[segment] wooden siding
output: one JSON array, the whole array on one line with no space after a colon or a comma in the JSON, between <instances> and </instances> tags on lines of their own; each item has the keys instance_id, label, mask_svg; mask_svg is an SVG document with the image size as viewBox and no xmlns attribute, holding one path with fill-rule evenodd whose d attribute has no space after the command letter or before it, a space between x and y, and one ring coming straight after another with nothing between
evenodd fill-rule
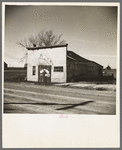
<instances>
[{"instance_id":1,"label":"wooden siding","mask_svg":"<svg viewBox=\"0 0 122 150\"><path fill-rule=\"evenodd\" d=\"M71 81L79 81L88 80L97 79L102 77L102 70L103 68L99 65L98 65L95 63L91 61L90 63L90 61L86 62L80 62L68 60L67 65L67 78L68 82Z\"/></svg>"}]
</instances>

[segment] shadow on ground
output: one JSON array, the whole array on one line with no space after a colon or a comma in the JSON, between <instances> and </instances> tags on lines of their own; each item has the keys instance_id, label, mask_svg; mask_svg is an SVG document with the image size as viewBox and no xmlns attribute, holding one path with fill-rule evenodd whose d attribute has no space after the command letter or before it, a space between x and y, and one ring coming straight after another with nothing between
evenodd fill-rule
<instances>
[{"instance_id":1,"label":"shadow on ground","mask_svg":"<svg viewBox=\"0 0 122 150\"><path fill-rule=\"evenodd\" d=\"M95 101L86 101L88 102L84 102L76 104L70 104L72 105L67 107L55 109L58 110L65 110L73 108L79 106L85 105L89 103L93 102Z\"/></svg>"},{"instance_id":2,"label":"shadow on ground","mask_svg":"<svg viewBox=\"0 0 122 150\"><path fill-rule=\"evenodd\" d=\"M8 111L6 110L11 110L9 109L11 108L7 109L6 105L10 105L15 104L15 105L20 104L24 105L22 104L26 105L30 104L28 105L69 105L69 106L61 108L55 109L58 110L65 110L73 108L79 106L85 105L89 103L93 102L95 101L87 101L85 102L84 102L76 104L67 104L53 103L4 103L5 107L4 108L4 112Z\"/></svg>"}]
</instances>

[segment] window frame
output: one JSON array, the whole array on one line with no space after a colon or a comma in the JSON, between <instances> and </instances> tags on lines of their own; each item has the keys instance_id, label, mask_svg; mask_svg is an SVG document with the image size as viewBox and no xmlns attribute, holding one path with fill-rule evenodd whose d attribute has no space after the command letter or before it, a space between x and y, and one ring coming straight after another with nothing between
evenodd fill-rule
<instances>
[{"instance_id":1,"label":"window frame","mask_svg":"<svg viewBox=\"0 0 122 150\"><path fill-rule=\"evenodd\" d=\"M32 75L35 76L36 74L36 66L32 66Z\"/></svg>"},{"instance_id":2,"label":"window frame","mask_svg":"<svg viewBox=\"0 0 122 150\"><path fill-rule=\"evenodd\" d=\"M63 72L64 70L63 71L63 66L54 66L54 72Z\"/></svg>"}]
</instances>

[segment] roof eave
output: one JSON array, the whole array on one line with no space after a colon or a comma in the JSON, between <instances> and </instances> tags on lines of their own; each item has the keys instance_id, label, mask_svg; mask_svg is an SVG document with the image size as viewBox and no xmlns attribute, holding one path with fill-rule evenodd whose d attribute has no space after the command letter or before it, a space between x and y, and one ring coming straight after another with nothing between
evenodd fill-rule
<instances>
[{"instance_id":1,"label":"roof eave","mask_svg":"<svg viewBox=\"0 0 122 150\"><path fill-rule=\"evenodd\" d=\"M57 45L47 46L35 47L26 47L27 50L37 50L41 49L54 48L63 47L67 47L68 45L69 44L65 44L63 45Z\"/></svg>"}]
</instances>

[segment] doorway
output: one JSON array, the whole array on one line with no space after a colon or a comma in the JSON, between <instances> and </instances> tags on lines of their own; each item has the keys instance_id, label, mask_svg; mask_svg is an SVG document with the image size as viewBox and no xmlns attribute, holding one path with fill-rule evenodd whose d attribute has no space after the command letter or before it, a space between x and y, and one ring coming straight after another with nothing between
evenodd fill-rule
<instances>
[{"instance_id":1,"label":"doorway","mask_svg":"<svg viewBox=\"0 0 122 150\"><path fill-rule=\"evenodd\" d=\"M51 82L51 65L39 65L38 68L38 82L48 83Z\"/></svg>"}]
</instances>

